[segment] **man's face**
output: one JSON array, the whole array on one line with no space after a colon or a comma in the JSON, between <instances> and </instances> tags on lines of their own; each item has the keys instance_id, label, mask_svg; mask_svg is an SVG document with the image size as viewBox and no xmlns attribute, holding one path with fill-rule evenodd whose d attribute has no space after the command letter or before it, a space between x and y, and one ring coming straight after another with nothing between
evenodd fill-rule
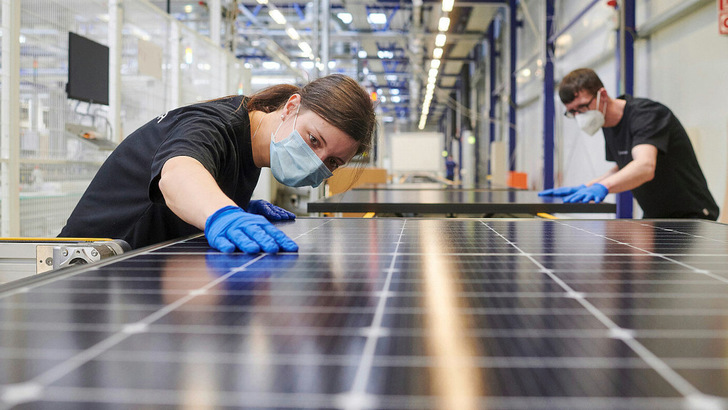
<instances>
[{"instance_id":1,"label":"man's face","mask_svg":"<svg viewBox=\"0 0 728 410\"><path fill-rule=\"evenodd\" d=\"M596 94L592 94L584 90L580 90L582 91L577 92L576 97L569 103L565 105L566 110L564 114L567 118L573 118L577 115L585 112L591 110L598 109L592 106L596 106L595 105Z\"/></svg>"}]
</instances>

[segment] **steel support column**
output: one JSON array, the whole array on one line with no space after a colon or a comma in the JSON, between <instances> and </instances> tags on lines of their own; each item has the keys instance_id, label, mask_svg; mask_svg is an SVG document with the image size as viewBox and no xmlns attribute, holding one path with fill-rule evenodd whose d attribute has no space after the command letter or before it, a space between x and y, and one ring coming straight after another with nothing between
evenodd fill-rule
<instances>
[{"instance_id":1,"label":"steel support column","mask_svg":"<svg viewBox=\"0 0 728 410\"><path fill-rule=\"evenodd\" d=\"M20 36L21 14L20 2L16 0L2 0L2 55L1 59L2 67L0 74L1 91L0 102L0 133L1 149L0 154L1 170L0 174L1 194L1 206L0 215L1 219L0 236L20 236L19 181L20 130L19 126L20 110L19 94L20 88Z\"/></svg>"},{"instance_id":2,"label":"steel support column","mask_svg":"<svg viewBox=\"0 0 728 410\"><path fill-rule=\"evenodd\" d=\"M121 105L122 77L121 73L123 42L123 23L124 21L122 0L109 0L108 5L109 13L108 34L109 56L109 119L112 135L108 136L115 142L119 143L123 140L121 121Z\"/></svg>"},{"instance_id":3,"label":"steel support column","mask_svg":"<svg viewBox=\"0 0 728 410\"><path fill-rule=\"evenodd\" d=\"M489 101L489 116L488 120L489 136L489 140L488 149L490 150L493 142L495 141L495 125L496 105L498 98L494 91L496 86L496 65L495 34L495 21L491 22L487 32L487 39L489 47L489 87L488 91L490 96ZM490 153L488 155L488 164L487 171L489 175L492 174L491 164L492 160Z\"/></svg>"},{"instance_id":4,"label":"steel support column","mask_svg":"<svg viewBox=\"0 0 728 410\"><path fill-rule=\"evenodd\" d=\"M632 95L634 91L634 42L636 34L635 23L635 0L623 0L620 12L621 21L619 35L618 59L619 63L617 77L619 90L619 94L628 94ZM617 194L617 218L621 218L628 219L633 217L633 196L630 190Z\"/></svg>"},{"instance_id":5,"label":"steel support column","mask_svg":"<svg viewBox=\"0 0 728 410\"><path fill-rule=\"evenodd\" d=\"M209 37L216 46L221 46L221 35L220 37L222 19L221 16L221 0L208 0L209 12Z\"/></svg>"},{"instance_id":6,"label":"steel support column","mask_svg":"<svg viewBox=\"0 0 728 410\"><path fill-rule=\"evenodd\" d=\"M554 187L554 123L555 117L554 94L554 66L553 62L554 44L548 35L553 30L554 6L555 0L546 0L546 34L544 76L544 81L543 85L544 89L543 138L544 159L543 168L543 189L550 189Z\"/></svg>"},{"instance_id":7,"label":"steel support column","mask_svg":"<svg viewBox=\"0 0 728 410\"><path fill-rule=\"evenodd\" d=\"M516 78L517 42L517 23L516 19L517 11L517 0L509 0L509 42L510 46L508 72L509 74L509 89L510 93L509 104L509 119L508 123L509 147L509 170L516 170L515 152L516 148Z\"/></svg>"},{"instance_id":8,"label":"steel support column","mask_svg":"<svg viewBox=\"0 0 728 410\"><path fill-rule=\"evenodd\" d=\"M320 28L321 32L321 47L320 58L323 65L323 75L325 76L330 73L329 63L330 57L330 18L331 8L329 0L321 0L321 24Z\"/></svg>"}]
</instances>

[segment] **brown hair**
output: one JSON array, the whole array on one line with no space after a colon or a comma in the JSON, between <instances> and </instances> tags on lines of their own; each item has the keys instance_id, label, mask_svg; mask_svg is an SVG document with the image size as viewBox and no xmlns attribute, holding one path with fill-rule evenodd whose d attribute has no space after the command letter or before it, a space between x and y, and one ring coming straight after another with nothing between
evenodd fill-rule
<instances>
[{"instance_id":1,"label":"brown hair","mask_svg":"<svg viewBox=\"0 0 728 410\"><path fill-rule=\"evenodd\" d=\"M586 91L594 95L602 88L604 87L602 82L596 73L592 69L586 68L581 68L572 71L561 80L559 87L559 96L563 104L569 104L576 98L576 94L581 91Z\"/></svg>"},{"instance_id":2,"label":"brown hair","mask_svg":"<svg viewBox=\"0 0 728 410\"><path fill-rule=\"evenodd\" d=\"M289 98L295 94L300 94L302 109L314 112L330 124L350 136L360 144L356 154L361 154L368 151L371 147L376 121L373 103L368 94L356 81L347 76L339 74L332 74L315 80L301 87L286 84L269 87L251 96L246 106L249 111L261 111L267 113L275 111L283 107Z\"/></svg>"}]
</instances>

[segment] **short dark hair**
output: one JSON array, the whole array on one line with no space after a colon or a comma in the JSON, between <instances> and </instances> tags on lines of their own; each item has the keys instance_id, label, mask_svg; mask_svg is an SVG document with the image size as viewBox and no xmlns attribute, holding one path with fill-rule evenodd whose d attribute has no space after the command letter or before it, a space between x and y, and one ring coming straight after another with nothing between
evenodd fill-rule
<instances>
[{"instance_id":1,"label":"short dark hair","mask_svg":"<svg viewBox=\"0 0 728 410\"><path fill-rule=\"evenodd\" d=\"M350 136L359 143L357 154L361 154L370 150L376 123L376 119L373 102L368 93L353 78L339 74L333 74L316 79L300 88L294 85L276 85L263 90L253 95L248 102L247 107L248 111L259 110L267 113L275 111L283 107L290 97L295 94L301 95L301 105L303 109L312 111L336 128Z\"/></svg>"},{"instance_id":2,"label":"short dark hair","mask_svg":"<svg viewBox=\"0 0 728 410\"><path fill-rule=\"evenodd\" d=\"M604 87L602 82L596 73L592 69L586 68L579 68L566 75L561 81L559 87L559 96L563 104L569 104L576 98L576 94L582 91L586 91L594 95L602 88Z\"/></svg>"}]
</instances>

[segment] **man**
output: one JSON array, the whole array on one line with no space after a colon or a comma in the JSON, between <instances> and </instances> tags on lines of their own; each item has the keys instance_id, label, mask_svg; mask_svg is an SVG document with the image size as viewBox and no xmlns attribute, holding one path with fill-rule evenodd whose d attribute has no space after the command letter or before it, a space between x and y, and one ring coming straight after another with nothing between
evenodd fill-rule
<instances>
[{"instance_id":1,"label":"man","mask_svg":"<svg viewBox=\"0 0 728 410\"><path fill-rule=\"evenodd\" d=\"M566 108L565 116L576 120L581 129L592 136L602 127L605 139L606 159L617 164L606 174L582 186L551 189L540 192L540 196L564 196L564 202L601 202L609 192L616 193L631 190L643 211L645 218L698 218L717 220L719 209L708 188L686 131L675 116L666 106L651 100L624 95L614 99L609 97L600 79L592 69L582 68L571 72L561 81L558 95Z\"/></svg>"},{"instance_id":2,"label":"man","mask_svg":"<svg viewBox=\"0 0 728 410\"><path fill-rule=\"evenodd\" d=\"M455 173L455 169L457 165L457 163L453 160L453 156L452 155L448 155L446 159L446 178L451 181L455 180L454 179Z\"/></svg>"}]
</instances>

